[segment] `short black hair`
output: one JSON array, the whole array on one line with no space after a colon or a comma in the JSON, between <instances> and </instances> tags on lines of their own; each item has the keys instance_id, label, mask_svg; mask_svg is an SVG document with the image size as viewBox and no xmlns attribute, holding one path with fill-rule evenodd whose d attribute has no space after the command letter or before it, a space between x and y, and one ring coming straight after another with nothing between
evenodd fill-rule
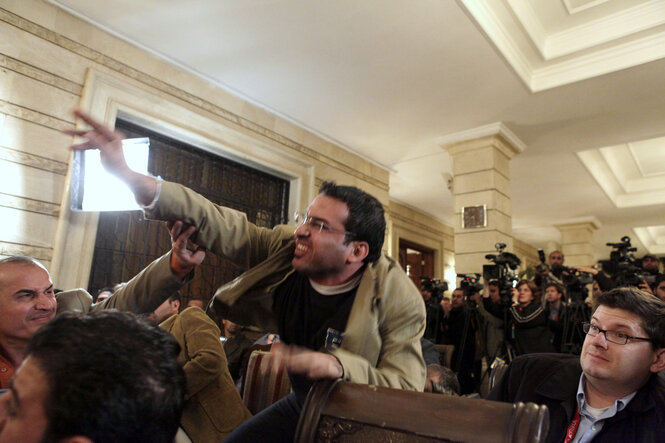
<instances>
[{"instance_id":1,"label":"short black hair","mask_svg":"<svg viewBox=\"0 0 665 443\"><path fill-rule=\"evenodd\" d=\"M653 295L633 287L622 287L613 289L607 292L603 292L594 299L594 312L600 306L625 310L638 316L641 320L641 325L647 335L652 341L652 345L656 350L665 347L665 302Z\"/></svg>"},{"instance_id":2,"label":"short black hair","mask_svg":"<svg viewBox=\"0 0 665 443\"><path fill-rule=\"evenodd\" d=\"M558 283L551 281L550 282L546 284L544 288L545 290L550 287L554 287L557 291L559 293L563 295L564 293L564 289L562 285Z\"/></svg>"},{"instance_id":3,"label":"short black hair","mask_svg":"<svg viewBox=\"0 0 665 443\"><path fill-rule=\"evenodd\" d=\"M379 259L384 241L386 225L383 206L375 197L353 186L341 186L332 181L324 181L319 188L319 193L336 199L345 203L349 210L349 216L345 223L345 229L353 235L346 235L346 243L354 240L367 242L369 246L368 256L364 259L364 263L372 263Z\"/></svg>"},{"instance_id":4,"label":"short black hair","mask_svg":"<svg viewBox=\"0 0 665 443\"><path fill-rule=\"evenodd\" d=\"M103 310L91 314L81 315L66 313L59 316L36 332L28 342L27 353L44 372L49 386L45 407L48 422L43 441L50 442L77 435L88 437L96 443L127 442L169 443L173 441L180 419L184 402L185 382L184 372L176 360L180 349L175 339L165 331L140 319L133 314L111 310Z\"/></svg>"},{"instance_id":5,"label":"short black hair","mask_svg":"<svg viewBox=\"0 0 665 443\"><path fill-rule=\"evenodd\" d=\"M98 290L93 298L93 303L96 303L100 294L104 292L110 292L112 295L114 291L113 287L104 287Z\"/></svg>"},{"instance_id":6,"label":"short black hair","mask_svg":"<svg viewBox=\"0 0 665 443\"><path fill-rule=\"evenodd\" d=\"M657 274L654 281L653 288L655 292L655 290L661 282L665 281L665 274Z\"/></svg>"},{"instance_id":7,"label":"short black hair","mask_svg":"<svg viewBox=\"0 0 665 443\"><path fill-rule=\"evenodd\" d=\"M447 395L455 395L459 396L461 393L461 386L455 373L449 368L436 364L431 364L427 366L427 370L438 374L439 379L436 383L432 382L432 392Z\"/></svg>"}]
</instances>

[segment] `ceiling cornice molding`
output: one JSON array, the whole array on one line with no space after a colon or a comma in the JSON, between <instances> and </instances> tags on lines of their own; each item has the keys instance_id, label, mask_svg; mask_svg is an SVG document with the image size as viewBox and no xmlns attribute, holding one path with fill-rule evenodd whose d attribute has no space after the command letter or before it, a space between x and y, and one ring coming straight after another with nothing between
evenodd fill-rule
<instances>
[{"instance_id":1,"label":"ceiling cornice molding","mask_svg":"<svg viewBox=\"0 0 665 443\"><path fill-rule=\"evenodd\" d=\"M558 33L543 37L546 32L532 8L514 0L506 0L507 7L504 2L487 0L459 0L526 85L533 93L665 58L665 30L655 31L645 36L637 36L665 23L665 1L655 0ZM522 25L515 26L514 21Z\"/></svg>"},{"instance_id":2,"label":"ceiling cornice molding","mask_svg":"<svg viewBox=\"0 0 665 443\"><path fill-rule=\"evenodd\" d=\"M622 157L617 149L628 150L626 145L577 152L577 156L604 192L617 208L621 208L656 205L665 203L665 188L662 184L662 178L654 177L632 177L623 175L623 171L628 165L621 166Z\"/></svg>"},{"instance_id":3,"label":"ceiling cornice molding","mask_svg":"<svg viewBox=\"0 0 665 443\"><path fill-rule=\"evenodd\" d=\"M530 88L530 81L533 71L531 64L524 52L519 49L519 46L510 33L496 15L494 11L483 1L471 0L460 0L466 9L473 17L490 39L496 46L526 85Z\"/></svg>"},{"instance_id":4,"label":"ceiling cornice molding","mask_svg":"<svg viewBox=\"0 0 665 443\"><path fill-rule=\"evenodd\" d=\"M530 3L522 0L507 0L508 4L515 14L543 58L547 59L546 52L547 51L548 37L547 33L542 23L533 9Z\"/></svg>"},{"instance_id":5,"label":"ceiling cornice molding","mask_svg":"<svg viewBox=\"0 0 665 443\"><path fill-rule=\"evenodd\" d=\"M577 0L578 5L576 6L572 4L576 1L574 0L562 0L569 14L575 14L587 9L605 3L610 0Z\"/></svg>"},{"instance_id":6,"label":"ceiling cornice molding","mask_svg":"<svg viewBox=\"0 0 665 443\"><path fill-rule=\"evenodd\" d=\"M665 24L665 3L661 0L653 0L617 13L588 22L583 24L554 34L546 38L546 44L543 53L546 60L568 55L594 46L603 44L646 30Z\"/></svg>"},{"instance_id":7,"label":"ceiling cornice molding","mask_svg":"<svg viewBox=\"0 0 665 443\"><path fill-rule=\"evenodd\" d=\"M665 230L665 226L659 226L635 227L632 230L650 254L665 254L665 238L656 234L658 234Z\"/></svg>"},{"instance_id":8,"label":"ceiling cornice molding","mask_svg":"<svg viewBox=\"0 0 665 443\"><path fill-rule=\"evenodd\" d=\"M531 90L536 92L617 71L660 59L665 57L665 32L655 36L651 36L636 40L595 52L583 57L577 57L563 62L552 64L545 68L541 68L535 71L531 79Z\"/></svg>"}]
</instances>

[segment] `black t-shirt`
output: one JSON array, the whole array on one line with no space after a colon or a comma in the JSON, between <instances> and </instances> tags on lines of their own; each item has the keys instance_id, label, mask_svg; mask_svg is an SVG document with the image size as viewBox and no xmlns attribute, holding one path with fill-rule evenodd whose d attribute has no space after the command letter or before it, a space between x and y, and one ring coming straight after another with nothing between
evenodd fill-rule
<instances>
[{"instance_id":1,"label":"black t-shirt","mask_svg":"<svg viewBox=\"0 0 665 443\"><path fill-rule=\"evenodd\" d=\"M276 315L280 340L287 344L297 345L316 351L320 351L324 348L329 328L339 333L344 332L357 290L357 286L346 292L333 295L323 295L314 290L308 278L296 271L274 290L273 309ZM307 380L302 377L290 376L294 391L300 395L306 395L307 391L311 385L311 381Z\"/></svg>"},{"instance_id":2,"label":"black t-shirt","mask_svg":"<svg viewBox=\"0 0 665 443\"><path fill-rule=\"evenodd\" d=\"M317 351L324 347L328 329L331 328L340 333L344 331L357 290L357 286L344 293L332 295L323 295L314 290L308 278L299 273L295 272L276 288L273 301L273 308L276 315L280 337L283 342L308 348Z\"/></svg>"}]
</instances>

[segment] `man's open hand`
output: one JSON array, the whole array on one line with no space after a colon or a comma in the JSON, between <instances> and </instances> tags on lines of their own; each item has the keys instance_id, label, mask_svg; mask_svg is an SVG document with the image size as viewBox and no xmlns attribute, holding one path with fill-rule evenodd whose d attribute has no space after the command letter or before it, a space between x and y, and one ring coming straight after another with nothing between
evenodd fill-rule
<instances>
[{"instance_id":1,"label":"man's open hand","mask_svg":"<svg viewBox=\"0 0 665 443\"><path fill-rule=\"evenodd\" d=\"M78 129L62 131L67 134L83 138L85 141L81 143L72 145L69 149L81 151L95 149L99 149L102 164L107 171L115 175L123 176L129 169L124 156L122 145L122 140L124 136L121 132L112 130L78 108L72 111L75 116L79 118L93 128L81 130Z\"/></svg>"}]
</instances>

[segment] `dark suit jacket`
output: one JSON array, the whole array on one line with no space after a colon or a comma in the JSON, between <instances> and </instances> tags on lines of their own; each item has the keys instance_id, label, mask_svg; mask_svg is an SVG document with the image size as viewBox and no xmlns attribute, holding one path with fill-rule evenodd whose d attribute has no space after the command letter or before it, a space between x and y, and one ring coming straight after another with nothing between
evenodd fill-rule
<instances>
[{"instance_id":1,"label":"dark suit jacket","mask_svg":"<svg viewBox=\"0 0 665 443\"><path fill-rule=\"evenodd\" d=\"M234 429L252 415L244 405L229 373L226 359L220 339L220 330L204 311L197 307L190 307L162 322L160 326L176 338L181 348L178 361L183 367L187 380L186 401L181 420L182 427L194 443L220 442Z\"/></svg>"},{"instance_id":2,"label":"dark suit jacket","mask_svg":"<svg viewBox=\"0 0 665 443\"><path fill-rule=\"evenodd\" d=\"M572 419L577 406L576 395L582 371L578 356L563 354L528 354L516 358L510 365L503 377L489 394L487 399L509 402L531 402L547 405L550 416L550 428L546 442L563 442L567 428ZM665 385L660 377L654 374L645 386L640 389L630 403L613 417L607 420L598 435L594 438L592 442L665 442Z\"/></svg>"}]
</instances>

